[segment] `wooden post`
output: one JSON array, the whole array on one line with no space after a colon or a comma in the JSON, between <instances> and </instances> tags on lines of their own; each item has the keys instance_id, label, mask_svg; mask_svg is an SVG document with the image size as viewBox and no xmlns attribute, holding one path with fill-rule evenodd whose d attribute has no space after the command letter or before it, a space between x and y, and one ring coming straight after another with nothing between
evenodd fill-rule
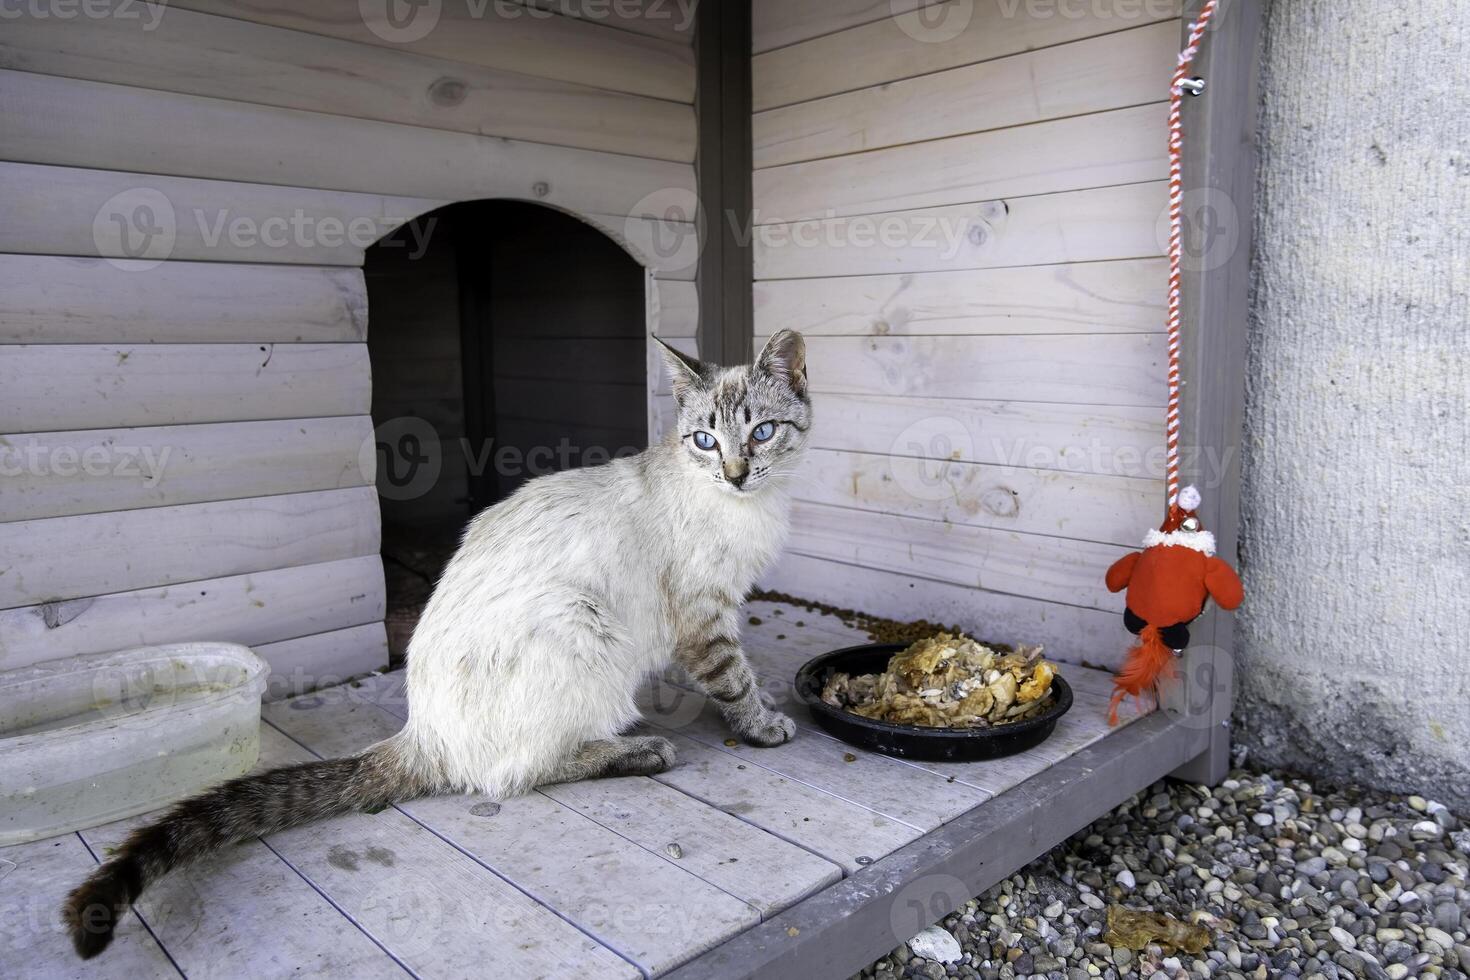
<instances>
[{"instance_id":1,"label":"wooden post","mask_svg":"<svg viewBox=\"0 0 1470 980\"><path fill-rule=\"evenodd\" d=\"M752 186L751 6L749 0L720 0L701 4L697 11L696 34L697 83L695 104L698 127L696 168L702 250L697 275L699 294L699 357L727 365L747 362L751 358L753 330L751 235L753 231Z\"/></svg>"},{"instance_id":2,"label":"wooden post","mask_svg":"<svg viewBox=\"0 0 1470 980\"><path fill-rule=\"evenodd\" d=\"M1237 558L1240 462L1256 153L1254 145L1261 10L1260 0L1228 0L1218 9L1193 70L1207 85L1199 98L1187 98L1184 107L1184 230L1181 485L1195 484L1202 493L1201 519L1216 537L1219 556L1235 565ZM1183 661L1184 687L1169 692L1164 704L1170 712L1213 731L1207 750L1172 775L1204 783L1217 783L1229 769L1229 718L1232 704L1233 615L1212 607L1191 629L1192 643ZM1180 44L1203 0L1187 0Z\"/></svg>"}]
</instances>

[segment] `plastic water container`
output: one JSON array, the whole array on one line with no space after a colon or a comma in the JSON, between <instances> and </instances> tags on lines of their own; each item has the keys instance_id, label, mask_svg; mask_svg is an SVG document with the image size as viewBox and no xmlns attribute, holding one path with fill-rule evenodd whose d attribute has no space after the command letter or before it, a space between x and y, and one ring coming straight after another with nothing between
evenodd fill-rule
<instances>
[{"instance_id":1,"label":"plastic water container","mask_svg":"<svg viewBox=\"0 0 1470 980\"><path fill-rule=\"evenodd\" d=\"M259 753L260 702L270 668L249 649L237 644L200 642L143 647L46 663L0 673L0 847L94 826L154 809L252 769Z\"/></svg>"}]
</instances>

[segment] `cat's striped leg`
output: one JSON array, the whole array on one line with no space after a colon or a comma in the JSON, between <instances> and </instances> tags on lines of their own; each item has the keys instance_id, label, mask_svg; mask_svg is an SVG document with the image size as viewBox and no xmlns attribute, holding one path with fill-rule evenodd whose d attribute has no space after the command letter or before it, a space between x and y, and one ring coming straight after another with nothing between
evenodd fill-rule
<instances>
[{"instance_id":1,"label":"cat's striped leg","mask_svg":"<svg viewBox=\"0 0 1470 980\"><path fill-rule=\"evenodd\" d=\"M669 740L660 736L621 736L615 738L593 740L583 743L571 757L563 761L552 774L539 784L544 785L596 778L655 774L667 771L675 761L674 747Z\"/></svg>"},{"instance_id":2,"label":"cat's striped leg","mask_svg":"<svg viewBox=\"0 0 1470 980\"><path fill-rule=\"evenodd\" d=\"M715 627L704 638L680 644L674 657L716 705L735 733L748 743L764 747L779 745L790 740L795 734L795 724L789 717L768 707L762 700L755 675L737 639L736 619L733 613L719 617Z\"/></svg>"}]
</instances>

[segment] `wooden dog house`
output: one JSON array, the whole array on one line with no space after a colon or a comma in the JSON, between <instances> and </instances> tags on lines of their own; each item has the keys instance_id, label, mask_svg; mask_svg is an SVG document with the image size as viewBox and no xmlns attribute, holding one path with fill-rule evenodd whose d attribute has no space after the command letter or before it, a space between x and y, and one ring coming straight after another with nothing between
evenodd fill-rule
<instances>
[{"instance_id":1,"label":"wooden dog house","mask_svg":"<svg viewBox=\"0 0 1470 980\"><path fill-rule=\"evenodd\" d=\"M217 638L249 644L273 665L267 754L274 762L356 749L402 722L394 675L331 687L388 665L382 522L401 503L374 484L398 378L416 419L447 413L426 441L519 428L526 445L601 419L608 444L660 440L673 406L648 335L717 361L735 361L781 326L806 334L817 418L787 555L765 584L784 593L892 617L956 622L997 640L1041 641L1079 677L1079 709L1051 747L988 769L916 765L868 755L843 770L844 747L813 731L768 754L725 745L705 716L649 715L678 733L684 774L556 788L494 809L455 797L291 831L166 884L101 967L164 976L224 957L235 972L460 975L496 962L510 975L845 976L1165 773L1218 779L1228 759L1230 617L1203 618L1168 708L1109 733L1098 701L1128 640L1101 572L1158 520L1163 505L1165 98L1185 23L1175 0L758 0L754 3L560 0L312 0L171 0L167 7L108 1L67 17L42 4L0 29L0 669L145 643ZM1196 66L1208 88L1186 106L1185 478L1200 485L1222 555L1233 553L1251 203L1256 3L1226 4ZM15 932L27 972L69 972L47 909L121 827L0 851L39 911ZM803 638L769 625L797 610L761 604L750 647L780 697L799 661L855 635L814 618ZM495 498L467 469L426 495L441 516ZM490 241L521 243L520 295L484 296L498 266ZM434 215L453 218L453 254L409 256ZM539 410L500 411L515 383L575 382L516 402ZM550 296L585 300L538 334ZM745 865L700 850L735 841ZM530 325L492 337L473 323ZM598 309L622 311L602 335Z\"/></svg>"}]
</instances>

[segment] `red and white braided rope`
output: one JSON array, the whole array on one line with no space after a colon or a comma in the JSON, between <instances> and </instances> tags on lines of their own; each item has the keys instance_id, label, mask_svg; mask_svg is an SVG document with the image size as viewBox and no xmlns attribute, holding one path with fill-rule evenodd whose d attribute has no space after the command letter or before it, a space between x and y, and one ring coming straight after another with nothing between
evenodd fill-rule
<instances>
[{"instance_id":1,"label":"red and white braided rope","mask_svg":"<svg viewBox=\"0 0 1470 980\"><path fill-rule=\"evenodd\" d=\"M1180 53L1171 84L1168 122L1170 231L1168 244L1169 282L1167 305L1168 397L1166 420L1167 462L1166 492L1169 506L1176 502L1179 489L1180 377L1182 242L1182 156L1183 134L1181 111L1184 91L1182 87L1217 5L1217 0L1206 0L1190 29L1186 44Z\"/></svg>"}]
</instances>

